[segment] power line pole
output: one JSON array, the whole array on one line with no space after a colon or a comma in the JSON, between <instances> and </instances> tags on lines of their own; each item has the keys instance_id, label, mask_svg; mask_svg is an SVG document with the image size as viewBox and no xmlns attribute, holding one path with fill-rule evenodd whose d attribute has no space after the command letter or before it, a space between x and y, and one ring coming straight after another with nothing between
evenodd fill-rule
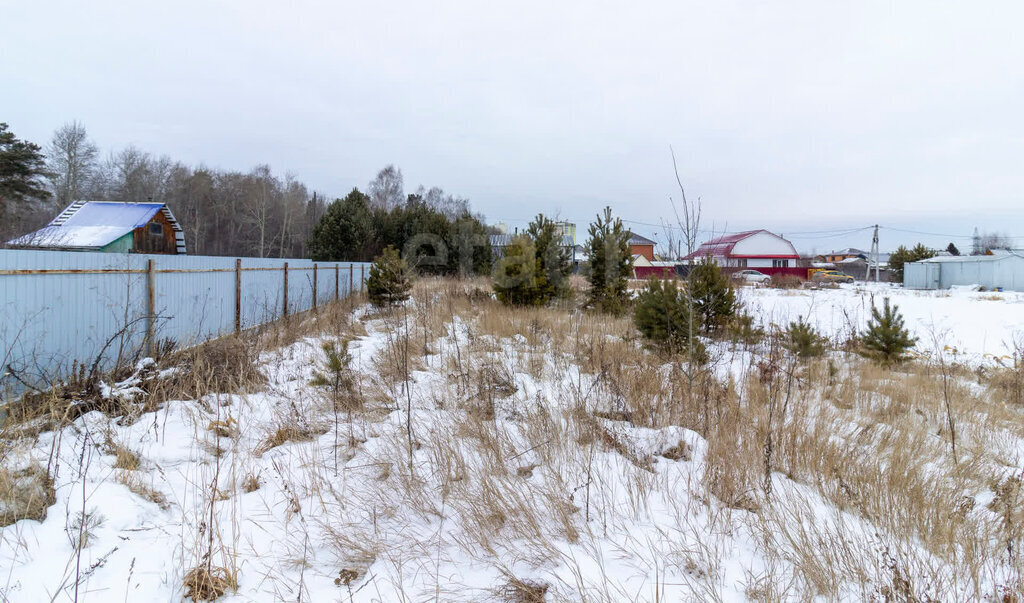
<instances>
[{"instance_id":1,"label":"power line pole","mask_svg":"<svg viewBox=\"0 0 1024 603\"><path fill-rule=\"evenodd\" d=\"M878 232L879 226L874 224L874 230L871 253L875 269L875 283L879 282L879 237ZM869 271L870 273L870 266Z\"/></svg>"}]
</instances>

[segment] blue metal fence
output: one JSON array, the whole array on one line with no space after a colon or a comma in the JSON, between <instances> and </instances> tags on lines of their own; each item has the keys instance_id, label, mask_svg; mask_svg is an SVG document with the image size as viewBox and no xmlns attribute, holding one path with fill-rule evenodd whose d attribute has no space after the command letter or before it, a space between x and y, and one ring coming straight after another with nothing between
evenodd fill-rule
<instances>
[{"instance_id":1,"label":"blue metal fence","mask_svg":"<svg viewBox=\"0 0 1024 603\"><path fill-rule=\"evenodd\" d=\"M91 365L98 356L102 367L110 367L165 338L186 346L272 321L286 314L304 311L362 289L370 264L314 262L307 260L9 250L0 250L0 398L25 388L21 381L40 387L68 374L75 363Z\"/></svg>"}]
</instances>

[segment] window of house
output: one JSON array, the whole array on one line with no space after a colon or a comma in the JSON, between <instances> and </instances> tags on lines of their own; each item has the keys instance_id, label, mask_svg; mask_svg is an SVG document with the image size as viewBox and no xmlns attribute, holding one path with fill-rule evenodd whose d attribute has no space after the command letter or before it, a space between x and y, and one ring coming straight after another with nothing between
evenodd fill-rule
<instances>
[{"instance_id":1,"label":"window of house","mask_svg":"<svg viewBox=\"0 0 1024 603\"><path fill-rule=\"evenodd\" d=\"M163 236L163 225L160 223L149 223L149 234L156 236Z\"/></svg>"},{"instance_id":2,"label":"window of house","mask_svg":"<svg viewBox=\"0 0 1024 603\"><path fill-rule=\"evenodd\" d=\"M782 260L773 260L773 267L776 268L784 268L788 267L788 263L789 261L788 259L784 259Z\"/></svg>"},{"instance_id":3,"label":"window of house","mask_svg":"<svg viewBox=\"0 0 1024 603\"><path fill-rule=\"evenodd\" d=\"M738 266L743 268L747 267L747 259L745 258L741 258L743 259L738 259Z\"/></svg>"}]
</instances>

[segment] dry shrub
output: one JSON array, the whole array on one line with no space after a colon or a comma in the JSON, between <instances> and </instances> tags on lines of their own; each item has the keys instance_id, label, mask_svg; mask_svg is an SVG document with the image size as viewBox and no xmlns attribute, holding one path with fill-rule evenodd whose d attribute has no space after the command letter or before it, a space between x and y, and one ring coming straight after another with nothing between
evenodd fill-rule
<instances>
[{"instance_id":1,"label":"dry shrub","mask_svg":"<svg viewBox=\"0 0 1024 603\"><path fill-rule=\"evenodd\" d=\"M791 289L802 288L806 281L803 279L795 275L781 274L776 274L771 276L770 285L771 287L781 289Z\"/></svg>"},{"instance_id":2,"label":"dry shrub","mask_svg":"<svg viewBox=\"0 0 1024 603\"><path fill-rule=\"evenodd\" d=\"M232 439L238 435L238 425L236 420L232 417L229 417L225 420L215 420L210 422L207 428L211 432L218 437L230 438Z\"/></svg>"},{"instance_id":3,"label":"dry shrub","mask_svg":"<svg viewBox=\"0 0 1024 603\"><path fill-rule=\"evenodd\" d=\"M664 450L661 454L664 458L675 461L690 461L692 458L692 451L690 446L683 440L679 440L677 444Z\"/></svg>"},{"instance_id":4,"label":"dry shrub","mask_svg":"<svg viewBox=\"0 0 1024 603\"><path fill-rule=\"evenodd\" d=\"M42 521L46 518L48 508L56 502L53 480L41 466L34 464L27 468L12 472L0 465L0 527L6 526L23 519Z\"/></svg>"},{"instance_id":5,"label":"dry shrub","mask_svg":"<svg viewBox=\"0 0 1024 603\"><path fill-rule=\"evenodd\" d=\"M323 427L316 427L306 426L293 423L289 424L282 424L268 434L254 450L254 454L258 457L270 450L289 442L299 442L310 441L323 434L327 433L328 429Z\"/></svg>"},{"instance_id":6,"label":"dry shrub","mask_svg":"<svg viewBox=\"0 0 1024 603\"><path fill-rule=\"evenodd\" d=\"M266 383L266 378L260 370L258 364L258 350L251 338L232 336L212 340L197 346L177 351L164 358L163 365L174 369L171 374L163 378L151 380L142 386L151 392L147 400L147 410L152 410L165 400L187 400L198 399L210 394L221 393L242 393L256 391Z\"/></svg>"},{"instance_id":7,"label":"dry shrub","mask_svg":"<svg viewBox=\"0 0 1024 603\"><path fill-rule=\"evenodd\" d=\"M155 504L163 510L168 510L170 505L165 495L148 484L143 481L143 475L136 471L121 471L117 473L117 481L128 488L131 492L144 499Z\"/></svg>"},{"instance_id":8,"label":"dry shrub","mask_svg":"<svg viewBox=\"0 0 1024 603\"><path fill-rule=\"evenodd\" d=\"M252 473L248 473L243 479L241 483L241 488L244 493L250 493L259 489L262 485L258 476Z\"/></svg>"},{"instance_id":9,"label":"dry shrub","mask_svg":"<svg viewBox=\"0 0 1024 603\"><path fill-rule=\"evenodd\" d=\"M530 580L522 580L511 576L508 581L499 591L499 595L506 601L510 603L544 603L550 585Z\"/></svg>"},{"instance_id":10,"label":"dry shrub","mask_svg":"<svg viewBox=\"0 0 1024 603\"><path fill-rule=\"evenodd\" d=\"M184 576L183 583L185 590L185 597L190 598L194 601L212 601L218 599L230 590L237 590L237 576L228 569L221 567L200 566L192 569Z\"/></svg>"}]
</instances>

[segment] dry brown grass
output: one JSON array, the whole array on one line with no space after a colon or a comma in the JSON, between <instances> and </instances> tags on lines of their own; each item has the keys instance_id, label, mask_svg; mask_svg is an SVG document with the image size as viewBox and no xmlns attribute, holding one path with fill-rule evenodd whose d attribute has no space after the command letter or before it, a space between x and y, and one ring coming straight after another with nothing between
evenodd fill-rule
<instances>
[{"instance_id":1,"label":"dry brown grass","mask_svg":"<svg viewBox=\"0 0 1024 603\"><path fill-rule=\"evenodd\" d=\"M123 470L117 473L116 480L129 489L131 492L144 499L155 504L164 510L170 509L170 504L164 494L146 482L146 476L136 471Z\"/></svg>"},{"instance_id":2,"label":"dry brown grass","mask_svg":"<svg viewBox=\"0 0 1024 603\"><path fill-rule=\"evenodd\" d=\"M22 470L11 471L0 465L0 527L6 526L23 519L42 521L46 518L48 508L56 502L56 498L53 481L43 467L34 464Z\"/></svg>"},{"instance_id":3,"label":"dry brown grass","mask_svg":"<svg viewBox=\"0 0 1024 603\"><path fill-rule=\"evenodd\" d=\"M234 573L226 568L218 567L201 566L192 569L184 575L183 583L185 590L185 597L190 598L194 601L212 601L218 599L230 590L237 590L237 578Z\"/></svg>"}]
</instances>

